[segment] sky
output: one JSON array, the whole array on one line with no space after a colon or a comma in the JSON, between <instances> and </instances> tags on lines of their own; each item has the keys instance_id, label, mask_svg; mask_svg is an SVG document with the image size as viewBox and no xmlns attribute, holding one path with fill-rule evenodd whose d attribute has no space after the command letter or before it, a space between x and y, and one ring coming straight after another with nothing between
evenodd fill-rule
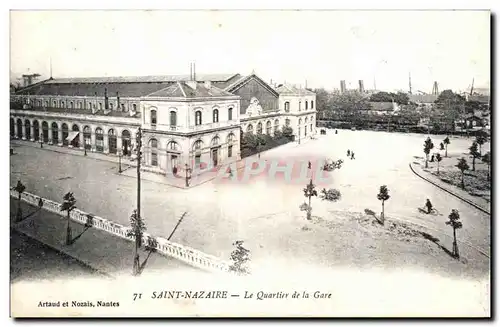
<instances>
[{"instance_id":1,"label":"sky","mask_svg":"<svg viewBox=\"0 0 500 327\"><path fill-rule=\"evenodd\" d=\"M490 13L486 11L210 11L103 11L12 11L10 17L10 60L11 79L27 73L38 73L45 77L50 76L50 57L53 77L143 76L152 75L189 74L189 62L195 61L197 73L255 73L266 81L285 82L329 89L339 88L340 80L345 80L349 88L356 88L359 80L364 80L365 89L373 89L375 80L377 89L391 91L400 89L407 91L411 73L412 89L431 93L434 80L438 82L439 89L468 90L474 77L474 87L490 87Z\"/></svg>"}]
</instances>

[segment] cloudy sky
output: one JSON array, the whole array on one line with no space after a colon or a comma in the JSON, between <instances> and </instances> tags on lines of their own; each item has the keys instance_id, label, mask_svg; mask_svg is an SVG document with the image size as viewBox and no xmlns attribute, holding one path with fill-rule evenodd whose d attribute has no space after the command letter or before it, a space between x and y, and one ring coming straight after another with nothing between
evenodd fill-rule
<instances>
[{"instance_id":1,"label":"cloudy sky","mask_svg":"<svg viewBox=\"0 0 500 327\"><path fill-rule=\"evenodd\" d=\"M308 87L338 88L342 78L355 88L358 80L363 79L366 89L373 88L375 78L377 89L408 89L408 76L411 71L413 89L430 92L434 80L438 81L440 90L447 89L461 90L469 88L474 77L476 87L490 87L490 13L482 11L229 11L12 11L11 16L11 78L30 71L48 76L51 56L54 77L126 76L135 75L189 74L189 61L196 61L197 73L249 73L253 70L264 79L304 84L307 79Z\"/></svg>"}]
</instances>

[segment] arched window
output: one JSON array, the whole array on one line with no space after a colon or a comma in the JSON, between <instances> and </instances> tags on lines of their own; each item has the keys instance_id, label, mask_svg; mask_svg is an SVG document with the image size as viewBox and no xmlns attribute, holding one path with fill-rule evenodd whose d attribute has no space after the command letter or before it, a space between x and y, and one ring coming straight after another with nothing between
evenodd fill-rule
<instances>
[{"instance_id":1,"label":"arched window","mask_svg":"<svg viewBox=\"0 0 500 327\"><path fill-rule=\"evenodd\" d=\"M257 125L257 134L262 134L262 130L263 128L262 129L262 124L260 121Z\"/></svg>"},{"instance_id":2,"label":"arched window","mask_svg":"<svg viewBox=\"0 0 500 327\"><path fill-rule=\"evenodd\" d=\"M118 153L117 152L117 137L116 133L114 129L109 129L108 132L108 143L109 153L114 154Z\"/></svg>"},{"instance_id":3,"label":"arched window","mask_svg":"<svg viewBox=\"0 0 500 327\"><path fill-rule=\"evenodd\" d=\"M53 144L57 144L59 143L58 134L58 124L55 122L54 121L51 125L52 133L52 140Z\"/></svg>"},{"instance_id":4,"label":"arched window","mask_svg":"<svg viewBox=\"0 0 500 327\"><path fill-rule=\"evenodd\" d=\"M85 126L83 129L84 140L85 148L88 150L92 149L91 148L91 129L89 126Z\"/></svg>"},{"instance_id":5,"label":"arched window","mask_svg":"<svg viewBox=\"0 0 500 327\"><path fill-rule=\"evenodd\" d=\"M302 123L302 118L299 118L298 124L301 125Z\"/></svg>"},{"instance_id":6,"label":"arched window","mask_svg":"<svg viewBox=\"0 0 500 327\"><path fill-rule=\"evenodd\" d=\"M132 107L133 111L137 111L137 105L134 103L133 105L132 103Z\"/></svg>"},{"instance_id":7,"label":"arched window","mask_svg":"<svg viewBox=\"0 0 500 327\"><path fill-rule=\"evenodd\" d=\"M233 144L235 140L235 137L233 133L230 133L227 138L228 148L228 158L231 158L233 153L232 148L233 150Z\"/></svg>"},{"instance_id":8,"label":"arched window","mask_svg":"<svg viewBox=\"0 0 500 327\"><path fill-rule=\"evenodd\" d=\"M48 107L48 101L45 101L44 103L44 107Z\"/></svg>"},{"instance_id":9,"label":"arched window","mask_svg":"<svg viewBox=\"0 0 500 327\"><path fill-rule=\"evenodd\" d=\"M301 101L299 101L299 104L298 111L301 111Z\"/></svg>"},{"instance_id":10,"label":"arched window","mask_svg":"<svg viewBox=\"0 0 500 327\"><path fill-rule=\"evenodd\" d=\"M43 142L47 143L48 142L49 134L49 130L48 123L45 121L43 121L42 124L42 132Z\"/></svg>"},{"instance_id":11,"label":"arched window","mask_svg":"<svg viewBox=\"0 0 500 327\"><path fill-rule=\"evenodd\" d=\"M200 111L196 111L195 114L195 125L201 125L202 123L202 112Z\"/></svg>"},{"instance_id":12,"label":"arched window","mask_svg":"<svg viewBox=\"0 0 500 327\"><path fill-rule=\"evenodd\" d=\"M31 126L30 120L26 119L24 124L25 126L25 138L28 140L32 139L31 138L31 128L30 124Z\"/></svg>"},{"instance_id":13,"label":"arched window","mask_svg":"<svg viewBox=\"0 0 500 327\"><path fill-rule=\"evenodd\" d=\"M56 108L57 108L57 101L54 100L53 103L53 107Z\"/></svg>"},{"instance_id":14,"label":"arched window","mask_svg":"<svg viewBox=\"0 0 500 327\"><path fill-rule=\"evenodd\" d=\"M62 133L62 141L63 145L68 145L68 143L67 138L69 134L68 125L65 123L63 123L61 127Z\"/></svg>"},{"instance_id":15,"label":"arched window","mask_svg":"<svg viewBox=\"0 0 500 327\"><path fill-rule=\"evenodd\" d=\"M253 133L253 125L251 124L250 123L247 127L247 128L246 132L249 133Z\"/></svg>"},{"instance_id":16,"label":"arched window","mask_svg":"<svg viewBox=\"0 0 500 327\"><path fill-rule=\"evenodd\" d=\"M274 124L274 133L276 133L278 131L279 127L279 120L277 119L275 119Z\"/></svg>"},{"instance_id":17,"label":"arched window","mask_svg":"<svg viewBox=\"0 0 500 327\"><path fill-rule=\"evenodd\" d=\"M96 141L96 151L99 152L103 152L104 150L103 129L98 127L95 131Z\"/></svg>"},{"instance_id":18,"label":"arched window","mask_svg":"<svg viewBox=\"0 0 500 327\"><path fill-rule=\"evenodd\" d=\"M99 102L99 110L102 110L102 104L103 103Z\"/></svg>"},{"instance_id":19,"label":"arched window","mask_svg":"<svg viewBox=\"0 0 500 327\"><path fill-rule=\"evenodd\" d=\"M309 109L308 108L308 102L306 99L305 104L305 110Z\"/></svg>"},{"instance_id":20,"label":"arched window","mask_svg":"<svg viewBox=\"0 0 500 327\"><path fill-rule=\"evenodd\" d=\"M124 111L125 111L125 105L126 104L122 103L120 105L121 110Z\"/></svg>"},{"instance_id":21,"label":"arched window","mask_svg":"<svg viewBox=\"0 0 500 327\"><path fill-rule=\"evenodd\" d=\"M290 119L285 119L285 126L289 127L290 125Z\"/></svg>"},{"instance_id":22,"label":"arched window","mask_svg":"<svg viewBox=\"0 0 500 327\"><path fill-rule=\"evenodd\" d=\"M201 151L201 150L203 146L203 142L202 140L198 140L194 142L193 146L193 150L196 151Z\"/></svg>"},{"instance_id":23,"label":"arched window","mask_svg":"<svg viewBox=\"0 0 500 327\"><path fill-rule=\"evenodd\" d=\"M92 104L93 103L89 102L86 104L88 105L88 109L92 109Z\"/></svg>"},{"instance_id":24,"label":"arched window","mask_svg":"<svg viewBox=\"0 0 500 327\"><path fill-rule=\"evenodd\" d=\"M228 111L228 119L230 122L233 118L233 108L229 108Z\"/></svg>"},{"instance_id":25,"label":"arched window","mask_svg":"<svg viewBox=\"0 0 500 327\"><path fill-rule=\"evenodd\" d=\"M151 126L153 129L156 128L157 120L157 111L153 109L151 110L150 111L150 120Z\"/></svg>"},{"instance_id":26,"label":"arched window","mask_svg":"<svg viewBox=\"0 0 500 327\"><path fill-rule=\"evenodd\" d=\"M158 147L158 143L156 139L150 139L149 144L151 151L150 165L153 166L158 166L158 155L157 151Z\"/></svg>"},{"instance_id":27,"label":"arched window","mask_svg":"<svg viewBox=\"0 0 500 327\"><path fill-rule=\"evenodd\" d=\"M60 104L61 108L65 108L65 103L62 99L60 102Z\"/></svg>"},{"instance_id":28,"label":"arched window","mask_svg":"<svg viewBox=\"0 0 500 327\"><path fill-rule=\"evenodd\" d=\"M267 121L266 126L266 133L267 135L271 135L272 129L272 125L271 121Z\"/></svg>"},{"instance_id":29,"label":"arched window","mask_svg":"<svg viewBox=\"0 0 500 327\"><path fill-rule=\"evenodd\" d=\"M109 109L112 110L114 109L114 105L111 101L109 104Z\"/></svg>"},{"instance_id":30,"label":"arched window","mask_svg":"<svg viewBox=\"0 0 500 327\"><path fill-rule=\"evenodd\" d=\"M173 127L177 126L177 112L172 110L171 112L170 110L170 126Z\"/></svg>"},{"instance_id":31,"label":"arched window","mask_svg":"<svg viewBox=\"0 0 500 327\"><path fill-rule=\"evenodd\" d=\"M285 112L289 112L290 110L290 104L288 101L284 103L284 108Z\"/></svg>"},{"instance_id":32,"label":"arched window","mask_svg":"<svg viewBox=\"0 0 500 327\"><path fill-rule=\"evenodd\" d=\"M83 104L80 100L78 103L78 109L83 109Z\"/></svg>"},{"instance_id":33,"label":"arched window","mask_svg":"<svg viewBox=\"0 0 500 327\"><path fill-rule=\"evenodd\" d=\"M215 123L219 122L219 113L218 109L214 109L213 112L213 122Z\"/></svg>"},{"instance_id":34,"label":"arched window","mask_svg":"<svg viewBox=\"0 0 500 327\"><path fill-rule=\"evenodd\" d=\"M306 116L305 120L305 124L309 123L308 122L308 118Z\"/></svg>"},{"instance_id":35,"label":"arched window","mask_svg":"<svg viewBox=\"0 0 500 327\"><path fill-rule=\"evenodd\" d=\"M314 101L311 100L311 109L314 109Z\"/></svg>"},{"instance_id":36,"label":"arched window","mask_svg":"<svg viewBox=\"0 0 500 327\"><path fill-rule=\"evenodd\" d=\"M73 109L73 101L70 101L69 106L70 109Z\"/></svg>"}]
</instances>

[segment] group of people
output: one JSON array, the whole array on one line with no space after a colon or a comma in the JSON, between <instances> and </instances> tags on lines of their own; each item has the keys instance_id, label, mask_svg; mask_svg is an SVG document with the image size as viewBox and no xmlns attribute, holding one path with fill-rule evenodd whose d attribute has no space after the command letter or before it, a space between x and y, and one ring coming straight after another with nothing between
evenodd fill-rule
<instances>
[{"instance_id":1,"label":"group of people","mask_svg":"<svg viewBox=\"0 0 500 327\"><path fill-rule=\"evenodd\" d=\"M351 161L353 159L355 159L354 154L354 152L348 149L347 152L347 157L350 157Z\"/></svg>"}]
</instances>

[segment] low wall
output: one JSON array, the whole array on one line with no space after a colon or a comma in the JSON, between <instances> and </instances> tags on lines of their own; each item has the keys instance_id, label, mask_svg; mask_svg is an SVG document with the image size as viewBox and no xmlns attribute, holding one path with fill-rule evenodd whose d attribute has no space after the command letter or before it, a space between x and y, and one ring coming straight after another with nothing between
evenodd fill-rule
<instances>
[{"instance_id":1,"label":"low wall","mask_svg":"<svg viewBox=\"0 0 500 327\"><path fill-rule=\"evenodd\" d=\"M143 244L147 244L148 237L156 238L157 244L156 249L158 253L175 258L192 266L214 272L229 272L229 264L219 258L188 247L183 245L172 242L160 237L154 237L148 233L144 233L143 238ZM93 227L130 241L134 241L133 237L127 237L127 232L130 228L113 222L104 218L87 213L78 209L73 209L70 214L69 218L82 224L91 223ZM43 202L43 209L62 216L66 217L67 213L60 210L61 204L44 198L42 198ZM40 197L30 193L24 192L21 197L22 201L26 202L37 207ZM19 194L11 188L10 192L11 196L17 199Z\"/></svg>"}]
</instances>

